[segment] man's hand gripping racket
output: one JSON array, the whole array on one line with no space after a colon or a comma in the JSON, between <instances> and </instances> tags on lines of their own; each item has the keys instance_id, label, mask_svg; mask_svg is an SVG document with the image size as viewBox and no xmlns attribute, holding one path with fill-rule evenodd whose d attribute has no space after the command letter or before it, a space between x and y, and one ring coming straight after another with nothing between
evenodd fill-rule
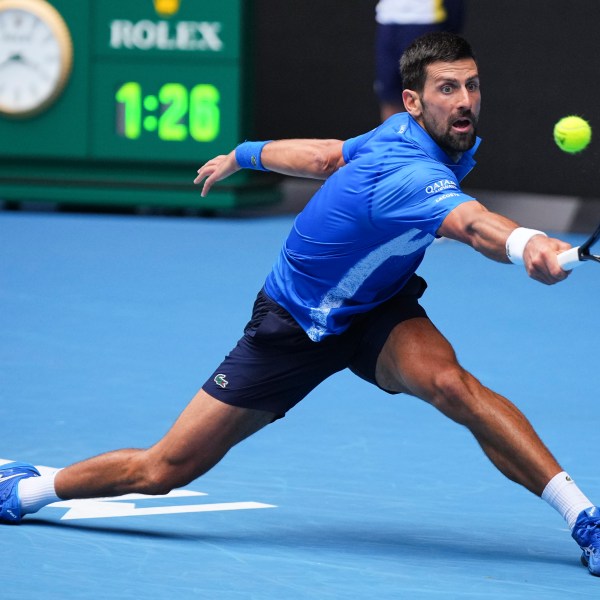
<instances>
[{"instance_id":1,"label":"man's hand gripping racket","mask_svg":"<svg viewBox=\"0 0 600 600\"><path fill-rule=\"evenodd\" d=\"M595 231L581 246L575 247L563 252L558 255L558 262L563 270L568 271L583 264L588 261L600 262L600 255L593 254L590 248L600 240L600 224Z\"/></svg>"}]
</instances>

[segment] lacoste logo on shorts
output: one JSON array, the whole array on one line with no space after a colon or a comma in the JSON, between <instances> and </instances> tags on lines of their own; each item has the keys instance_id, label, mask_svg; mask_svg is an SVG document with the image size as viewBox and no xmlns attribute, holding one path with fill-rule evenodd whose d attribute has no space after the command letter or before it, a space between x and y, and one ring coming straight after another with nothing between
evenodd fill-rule
<instances>
[{"instance_id":1,"label":"lacoste logo on shorts","mask_svg":"<svg viewBox=\"0 0 600 600\"><path fill-rule=\"evenodd\" d=\"M223 389L226 388L229 383L226 379L226 375L224 374L217 374L214 379L214 382Z\"/></svg>"}]
</instances>

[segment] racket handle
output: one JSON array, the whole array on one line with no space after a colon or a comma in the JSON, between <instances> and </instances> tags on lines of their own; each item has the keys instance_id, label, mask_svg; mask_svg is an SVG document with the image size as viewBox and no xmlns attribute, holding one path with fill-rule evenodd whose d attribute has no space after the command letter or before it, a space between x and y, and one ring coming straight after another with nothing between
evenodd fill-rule
<instances>
[{"instance_id":1,"label":"racket handle","mask_svg":"<svg viewBox=\"0 0 600 600\"><path fill-rule=\"evenodd\" d=\"M563 270L567 271L579 266L584 263L579 258L579 247L574 247L557 255L558 260L559 264Z\"/></svg>"}]
</instances>

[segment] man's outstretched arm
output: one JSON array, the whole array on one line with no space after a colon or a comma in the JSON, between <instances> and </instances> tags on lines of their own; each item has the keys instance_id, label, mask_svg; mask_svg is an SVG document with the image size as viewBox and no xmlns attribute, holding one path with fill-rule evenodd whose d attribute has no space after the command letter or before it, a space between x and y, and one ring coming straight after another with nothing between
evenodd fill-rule
<instances>
[{"instance_id":1,"label":"man's outstretched arm","mask_svg":"<svg viewBox=\"0 0 600 600\"><path fill-rule=\"evenodd\" d=\"M316 179L326 179L338 169L345 164L342 153L343 141L338 140L298 139L270 141L263 147L259 158L262 165L267 170L286 175ZM242 168L236 158L236 149L226 155L220 155L208 161L198 170L198 174L194 181L195 185L204 182L201 195L205 197L215 183L228 177Z\"/></svg>"},{"instance_id":2,"label":"man's outstretched arm","mask_svg":"<svg viewBox=\"0 0 600 600\"><path fill-rule=\"evenodd\" d=\"M477 201L469 201L458 206L448 214L438 231L440 235L466 243L492 260L505 263L516 262L523 263L529 276L536 280L549 285L562 281L568 274L558 265L557 254L572 247L568 243L555 238L547 237L544 233L522 228L515 222L508 218L488 210ZM513 255L509 256L511 248L513 249Z\"/></svg>"}]
</instances>

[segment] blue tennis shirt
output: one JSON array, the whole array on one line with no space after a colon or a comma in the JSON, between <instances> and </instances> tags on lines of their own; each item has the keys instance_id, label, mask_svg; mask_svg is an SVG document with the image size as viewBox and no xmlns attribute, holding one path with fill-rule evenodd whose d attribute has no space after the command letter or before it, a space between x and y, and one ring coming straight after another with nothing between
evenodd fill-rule
<instances>
[{"instance_id":1,"label":"blue tennis shirt","mask_svg":"<svg viewBox=\"0 0 600 600\"><path fill-rule=\"evenodd\" d=\"M265 284L266 293L289 312L313 341L342 332L348 327L354 315L368 311L398 293L417 269L443 220L457 205L473 199L461 191L459 183L475 165L473 156L481 140L455 164L408 113L398 113L371 131L343 142L343 156L346 164L328 178L295 220L293 227Z\"/></svg>"}]
</instances>

